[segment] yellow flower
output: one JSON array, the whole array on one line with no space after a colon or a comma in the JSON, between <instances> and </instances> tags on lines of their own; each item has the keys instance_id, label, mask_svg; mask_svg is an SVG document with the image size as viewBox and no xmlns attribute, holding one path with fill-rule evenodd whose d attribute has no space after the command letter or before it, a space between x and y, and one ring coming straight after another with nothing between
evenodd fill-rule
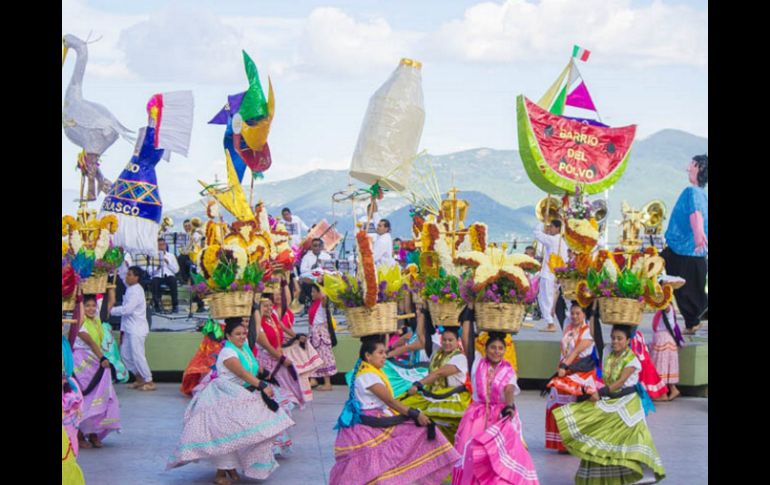
<instances>
[{"instance_id":1,"label":"yellow flower","mask_svg":"<svg viewBox=\"0 0 770 485\"><path fill-rule=\"evenodd\" d=\"M117 231L118 225L118 218L114 215L110 214L105 216L99 221L99 225L100 229L105 229L109 231L109 233L113 234Z\"/></svg>"},{"instance_id":2,"label":"yellow flower","mask_svg":"<svg viewBox=\"0 0 770 485\"><path fill-rule=\"evenodd\" d=\"M516 283L517 287L524 292L529 288L529 283L525 272L519 265L524 264L529 265L531 258L525 259L517 257L521 255L507 255L503 249L490 247L483 253L473 251L459 254L457 260L470 262L469 266L476 265L474 276L474 282L477 289L483 288L500 278L505 277Z\"/></svg>"},{"instance_id":3,"label":"yellow flower","mask_svg":"<svg viewBox=\"0 0 770 485\"><path fill-rule=\"evenodd\" d=\"M381 266L377 270L379 282L386 281L387 283L385 291L391 293L399 291L403 283L401 271L399 265L394 265L386 268Z\"/></svg>"},{"instance_id":4,"label":"yellow flower","mask_svg":"<svg viewBox=\"0 0 770 485\"><path fill-rule=\"evenodd\" d=\"M566 265L563 259L560 255L555 253L551 253L549 257L548 265L552 273L556 273L556 269L564 267Z\"/></svg>"},{"instance_id":5,"label":"yellow flower","mask_svg":"<svg viewBox=\"0 0 770 485\"><path fill-rule=\"evenodd\" d=\"M64 257L67 252L69 248L69 246L66 241L62 241L62 257Z\"/></svg>"},{"instance_id":6,"label":"yellow flower","mask_svg":"<svg viewBox=\"0 0 770 485\"><path fill-rule=\"evenodd\" d=\"M200 254L200 259L199 266L204 269L204 277L210 277L213 273L218 263L217 253L221 247L217 244L213 244L206 247Z\"/></svg>"},{"instance_id":7,"label":"yellow flower","mask_svg":"<svg viewBox=\"0 0 770 485\"><path fill-rule=\"evenodd\" d=\"M599 239L598 226L594 227L589 221L581 219L569 219L567 222L564 237L569 247L573 250L579 253L589 253L596 245Z\"/></svg>"},{"instance_id":8,"label":"yellow flower","mask_svg":"<svg viewBox=\"0 0 770 485\"><path fill-rule=\"evenodd\" d=\"M235 277L236 280L240 280L243 276L243 274L248 263L248 255L244 247L240 244L226 244L221 248L231 251L237 263L237 267Z\"/></svg>"}]
</instances>

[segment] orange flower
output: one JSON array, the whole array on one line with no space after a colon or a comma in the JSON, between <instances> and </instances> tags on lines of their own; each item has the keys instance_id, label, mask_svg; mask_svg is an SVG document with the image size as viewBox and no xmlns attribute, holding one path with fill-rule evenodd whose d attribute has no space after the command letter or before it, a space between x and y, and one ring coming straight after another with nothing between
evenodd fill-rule
<instances>
[{"instance_id":1,"label":"orange flower","mask_svg":"<svg viewBox=\"0 0 770 485\"><path fill-rule=\"evenodd\" d=\"M575 260L576 264L576 268L579 273L583 275L587 274L588 270L591 266L593 258L590 254L582 253L578 253Z\"/></svg>"},{"instance_id":2,"label":"orange flower","mask_svg":"<svg viewBox=\"0 0 770 485\"><path fill-rule=\"evenodd\" d=\"M588 283L584 280L580 280L576 287L576 298L578 303L581 307L586 308L592 304L595 297L588 287Z\"/></svg>"},{"instance_id":3,"label":"orange flower","mask_svg":"<svg viewBox=\"0 0 770 485\"><path fill-rule=\"evenodd\" d=\"M662 286L662 294L658 297L647 290L645 291L644 298L645 303L651 307L656 310L662 310L666 309L671 302L673 298L673 289L671 285L665 284L667 285Z\"/></svg>"},{"instance_id":4,"label":"orange flower","mask_svg":"<svg viewBox=\"0 0 770 485\"><path fill-rule=\"evenodd\" d=\"M370 308L375 306L377 302L377 292L378 294L376 268L374 263L371 242L367 235L366 231L362 230L356 234L357 243L361 258L361 263L364 276L364 286L363 291L364 305Z\"/></svg>"},{"instance_id":5,"label":"orange flower","mask_svg":"<svg viewBox=\"0 0 770 485\"><path fill-rule=\"evenodd\" d=\"M598 252L596 257L593 262L592 268L596 271L601 271L604 264L604 261L608 258L610 254L608 250L603 249Z\"/></svg>"}]
</instances>

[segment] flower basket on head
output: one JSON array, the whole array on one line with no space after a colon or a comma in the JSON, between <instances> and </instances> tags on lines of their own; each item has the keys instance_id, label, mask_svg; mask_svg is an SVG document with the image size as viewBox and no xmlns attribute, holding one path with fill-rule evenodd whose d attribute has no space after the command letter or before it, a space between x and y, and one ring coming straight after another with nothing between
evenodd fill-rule
<instances>
[{"instance_id":1,"label":"flower basket on head","mask_svg":"<svg viewBox=\"0 0 770 485\"><path fill-rule=\"evenodd\" d=\"M70 296L70 297L62 299L62 312L73 311L75 307L75 296L74 294Z\"/></svg>"},{"instance_id":2,"label":"flower basket on head","mask_svg":"<svg viewBox=\"0 0 770 485\"><path fill-rule=\"evenodd\" d=\"M109 276L105 273L94 275L89 277L80 282L80 287L84 295L85 294L98 294L105 293L107 287L108 277Z\"/></svg>"},{"instance_id":3,"label":"flower basket on head","mask_svg":"<svg viewBox=\"0 0 770 485\"><path fill-rule=\"evenodd\" d=\"M515 333L519 332L524 318L526 305L509 303L481 302L476 304L475 308L477 327L482 331L489 331Z\"/></svg>"},{"instance_id":4,"label":"flower basket on head","mask_svg":"<svg viewBox=\"0 0 770 485\"><path fill-rule=\"evenodd\" d=\"M576 300L577 296L577 285L579 280L575 278L568 278L560 280L560 282L563 295L566 300Z\"/></svg>"},{"instance_id":5,"label":"flower basket on head","mask_svg":"<svg viewBox=\"0 0 770 485\"><path fill-rule=\"evenodd\" d=\"M644 307L644 303L636 299L624 298L604 297L598 299L602 323L610 325L640 325Z\"/></svg>"},{"instance_id":6,"label":"flower basket on head","mask_svg":"<svg viewBox=\"0 0 770 485\"><path fill-rule=\"evenodd\" d=\"M253 292L249 291L231 291L227 292L216 292L211 295L210 302L211 314L214 319L222 319L234 317L246 317L251 314L252 304L254 300Z\"/></svg>"},{"instance_id":7,"label":"flower basket on head","mask_svg":"<svg viewBox=\"0 0 770 485\"><path fill-rule=\"evenodd\" d=\"M436 302L429 300L427 304L434 325L451 326L460 326L459 317L462 310L461 301L443 302Z\"/></svg>"},{"instance_id":8,"label":"flower basket on head","mask_svg":"<svg viewBox=\"0 0 770 485\"><path fill-rule=\"evenodd\" d=\"M395 302L377 303L372 309L364 306L345 308L344 311L349 328L353 337L362 337L370 335L394 333L398 330L397 317L397 305Z\"/></svg>"}]
</instances>

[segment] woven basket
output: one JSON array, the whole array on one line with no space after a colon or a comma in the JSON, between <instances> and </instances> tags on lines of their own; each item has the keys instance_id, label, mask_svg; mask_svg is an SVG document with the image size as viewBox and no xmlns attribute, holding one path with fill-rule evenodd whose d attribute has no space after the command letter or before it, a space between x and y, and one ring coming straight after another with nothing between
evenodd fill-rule
<instances>
[{"instance_id":1,"label":"woven basket","mask_svg":"<svg viewBox=\"0 0 770 485\"><path fill-rule=\"evenodd\" d=\"M75 307L75 293L74 293L69 297L67 298L62 300L62 312L71 311L73 311Z\"/></svg>"},{"instance_id":2,"label":"woven basket","mask_svg":"<svg viewBox=\"0 0 770 485\"><path fill-rule=\"evenodd\" d=\"M566 300L577 300L577 287L579 280L574 278L568 278L566 279L561 279L560 282L563 295Z\"/></svg>"},{"instance_id":3,"label":"woven basket","mask_svg":"<svg viewBox=\"0 0 770 485\"><path fill-rule=\"evenodd\" d=\"M105 293L106 289L107 289L108 275L106 273L96 276L92 276L80 282L80 287L84 294L98 294Z\"/></svg>"},{"instance_id":4,"label":"woven basket","mask_svg":"<svg viewBox=\"0 0 770 485\"><path fill-rule=\"evenodd\" d=\"M490 331L518 333L521 327L525 313L525 305L506 303L497 303L483 302L476 304L475 311L477 325L480 330L485 331Z\"/></svg>"},{"instance_id":5,"label":"woven basket","mask_svg":"<svg viewBox=\"0 0 770 485\"><path fill-rule=\"evenodd\" d=\"M428 300L428 307L434 325L451 326L460 326L459 318L462 308L455 302L435 302Z\"/></svg>"},{"instance_id":6,"label":"woven basket","mask_svg":"<svg viewBox=\"0 0 770 485\"><path fill-rule=\"evenodd\" d=\"M373 308L361 307L345 308L346 321L351 332L351 337L363 337L368 335L392 333L396 332L398 328L397 321L397 304L394 302L376 304Z\"/></svg>"},{"instance_id":7,"label":"woven basket","mask_svg":"<svg viewBox=\"0 0 770 485\"><path fill-rule=\"evenodd\" d=\"M617 298L599 298L599 305L602 323L610 325L620 324L625 325L638 325L641 323L644 304L635 299Z\"/></svg>"},{"instance_id":8,"label":"woven basket","mask_svg":"<svg viewBox=\"0 0 770 485\"><path fill-rule=\"evenodd\" d=\"M221 319L235 317L244 317L250 315L253 301L253 293L245 291L234 291L232 292L218 292L213 294L210 299L211 314L214 319Z\"/></svg>"}]
</instances>

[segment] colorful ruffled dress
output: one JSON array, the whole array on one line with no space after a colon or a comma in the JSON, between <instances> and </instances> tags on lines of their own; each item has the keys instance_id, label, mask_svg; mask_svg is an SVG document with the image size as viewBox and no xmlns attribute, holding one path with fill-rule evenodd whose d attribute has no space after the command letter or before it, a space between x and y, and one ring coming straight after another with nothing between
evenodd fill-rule
<instances>
[{"instance_id":1,"label":"colorful ruffled dress","mask_svg":"<svg viewBox=\"0 0 770 485\"><path fill-rule=\"evenodd\" d=\"M632 350L641 363L642 367L639 380L645 388L650 397L653 399L668 395L668 390L667 385L662 380L656 369L646 345L642 331L638 329L635 332L630 344Z\"/></svg>"},{"instance_id":2,"label":"colorful ruffled dress","mask_svg":"<svg viewBox=\"0 0 770 485\"><path fill-rule=\"evenodd\" d=\"M313 373L324 364L323 360L319 354L309 341L305 341L304 348L300 342L284 333L283 340L283 351L287 358L291 360L298 373L299 383L306 403L313 400L313 394L309 380ZM295 318L293 313L288 308L281 319L283 326L289 329L293 329ZM286 345L289 341L293 341L290 345Z\"/></svg>"},{"instance_id":3,"label":"colorful ruffled dress","mask_svg":"<svg viewBox=\"0 0 770 485\"><path fill-rule=\"evenodd\" d=\"M505 406L504 388L509 385L514 386L514 395L520 394L515 371L507 361L503 360L497 366L493 366L485 357L476 361L471 372L471 380L473 384L473 401L464 414L459 426L454 447L462 454L462 459L453 470L452 483L465 485L480 484L489 485L496 484L528 484L533 485L539 483L534 465L523 438L521 421L516 409L512 418L500 418L501 412Z\"/></svg>"},{"instance_id":4,"label":"colorful ruffled dress","mask_svg":"<svg viewBox=\"0 0 770 485\"><path fill-rule=\"evenodd\" d=\"M627 348L619 355L609 352L605 355L603 369L605 383L609 385L619 380L623 369L633 366L634 372L624 383L622 388L614 393L617 398L603 397L598 403L589 400L569 404L555 409L553 413L564 445L571 454L581 459L575 479L576 485L618 485L634 483L642 479L645 466L654 472L656 482L665 478L665 470L646 423L645 402L651 404L642 387L637 385L642 365L631 349Z\"/></svg>"}]
</instances>

